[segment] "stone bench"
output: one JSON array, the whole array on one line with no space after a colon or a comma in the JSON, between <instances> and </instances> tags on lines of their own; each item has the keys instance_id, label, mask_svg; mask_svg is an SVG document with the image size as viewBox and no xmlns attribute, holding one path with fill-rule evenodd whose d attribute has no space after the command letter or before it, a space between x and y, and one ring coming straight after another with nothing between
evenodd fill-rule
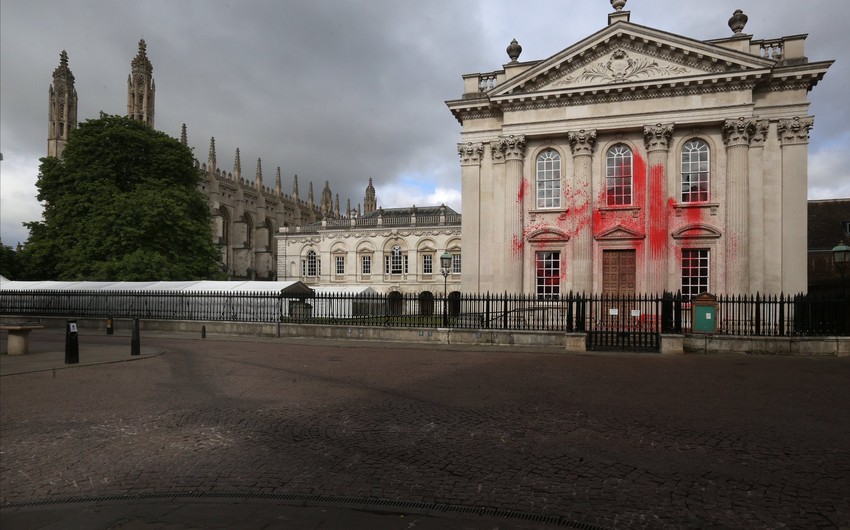
<instances>
[{"instance_id":1,"label":"stone bench","mask_svg":"<svg viewBox=\"0 0 850 530\"><path fill-rule=\"evenodd\" d=\"M0 330L8 332L8 355L26 355L29 351L29 333L34 330L45 328L41 325L31 324L0 324Z\"/></svg>"}]
</instances>

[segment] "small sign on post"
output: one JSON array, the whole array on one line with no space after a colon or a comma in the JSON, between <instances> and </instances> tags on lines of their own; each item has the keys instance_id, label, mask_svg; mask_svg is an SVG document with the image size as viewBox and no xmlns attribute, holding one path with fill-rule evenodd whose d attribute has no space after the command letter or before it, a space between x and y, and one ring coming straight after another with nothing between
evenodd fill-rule
<instances>
[{"instance_id":1,"label":"small sign on post","mask_svg":"<svg viewBox=\"0 0 850 530\"><path fill-rule=\"evenodd\" d=\"M65 364L75 364L79 363L79 354L78 331L76 320L67 320L66 327L65 358Z\"/></svg>"}]
</instances>

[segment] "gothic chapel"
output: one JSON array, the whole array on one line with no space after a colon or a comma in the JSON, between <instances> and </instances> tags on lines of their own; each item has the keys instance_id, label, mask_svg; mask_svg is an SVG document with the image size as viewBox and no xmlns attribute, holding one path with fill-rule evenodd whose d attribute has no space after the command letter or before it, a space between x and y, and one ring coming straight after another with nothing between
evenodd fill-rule
<instances>
[{"instance_id":1,"label":"gothic chapel","mask_svg":"<svg viewBox=\"0 0 850 530\"><path fill-rule=\"evenodd\" d=\"M808 93L824 76L832 61L811 61L804 55L805 34L758 40L743 31L748 17L738 9L729 20L732 36L702 42L632 23L624 0L610 0L615 9L604 28L544 60L519 61L521 48L515 39L506 50L511 61L496 71L463 75L463 96L445 102L462 127L459 151L462 180L464 267L462 292L529 292L546 299L569 291L629 294L682 290L686 297L704 292L738 294L807 291L807 178L808 136L814 120L808 113Z\"/></svg>"},{"instance_id":2,"label":"gothic chapel","mask_svg":"<svg viewBox=\"0 0 850 530\"><path fill-rule=\"evenodd\" d=\"M230 279L274 280L277 272L277 254L275 234L283 227L308 225L323 219L341 219L338 194L334 205L330 185L326 181L320 205L314 202L312 181L305 201L300 198L297 175L294 176L292 194L282 192L281 169L277 167L273 189L264 185L261 159L257 158L256 171L253 179L242 176L240 149L236 148L232 172L223 171L218 167L215 142L212 137L207 161L203 163L196 160L196 166L202 177L200 189L209 198L212 217L213 238L221 250L221 264ZM48 156L61 157L70 132L77 126L77 95L74 76L69 67L67 53L63 50L60 55L60 63L53 73L53 82L49 89L48 128ZM145 41L140 39L137 55L132 59L127 84L127 116L154 127L156 89L152 74L153 68L147 55ZM187 146L187 130L183 124L180 141Z\"/></svg>"}]
</instances>

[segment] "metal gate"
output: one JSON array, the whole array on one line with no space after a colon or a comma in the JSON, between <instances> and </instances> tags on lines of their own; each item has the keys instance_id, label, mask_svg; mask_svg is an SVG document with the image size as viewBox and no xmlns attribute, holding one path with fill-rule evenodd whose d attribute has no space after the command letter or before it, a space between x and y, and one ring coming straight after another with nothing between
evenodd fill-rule
<instances>
[{"instance_id":1,"label":"metal gate","mask_svg":"<svg viewBox=\"0 0 850 530\"><path fill-rule=\"evenodd\" d=\"M588 305L587 326L587 349L591 351L643 351L656 352L660 351L660 340L662 316L662 300L656 297L632 295L616 296L603 295L591 297L587 300Z\"/></svg>"}]
</instances>

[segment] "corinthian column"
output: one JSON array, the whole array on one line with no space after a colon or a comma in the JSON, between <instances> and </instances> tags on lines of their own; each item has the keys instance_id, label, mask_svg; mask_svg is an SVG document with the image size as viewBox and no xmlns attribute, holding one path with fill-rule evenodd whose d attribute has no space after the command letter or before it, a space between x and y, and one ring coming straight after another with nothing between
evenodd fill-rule
<instances>
[{"instance_id":1,"label":"corinthian column","mask_svg":"<svg viewBox=\"0 0 850 530\"><path fill-rule=\"evenodd\" d=\"M673 130L673 124L657 124L644 127L644 138L648 156L648 184L646 190L647 232L648 233L646 286L645 291L649 293L660 294L667 288L667 280L669 249L669 235L666 205L668 194L666 166L670 140Z\"/></svg>"},{"instance_id":2,"label":"corinthian column","mask_svg":"<svg viewBox=\"0 0 850 530\"><path fill-rule=\"evenodd\" d=\"M722 128L723 138L727 153L726 190L726 253L727 291L731 294L749 294L749 245L748 213L747 209L749 205L748 156L750 137L754 129L754 119L740 117L734 120L726 120Z\"/></svg>"},{"instance_id":3,"label":"corinthian column","mask_svg":"<svg viewBox=\"0 0 850 530\"><path fill-rule=\"evenodd\" d=\"M750 141L749 160L749 241L750 278L749 285L751 292L765 292L765 283L766 271L764 266L766 209L776 210L773 206L765 201L764 148L764 144L767 138L770 123L766 120L755 121Z\"/></svg>"},{"instance_id":4,"label":"corinthian column","mask_svg":"<svg viewBox=\"0 0 850 530\"><path fill-rule=\"evenodd\" d=\"M574 174L573 179L573 194L574 198L572 206L567 205L572 209L575 226L572 248L573 252L572 264L573 290L580 292L591 292L593 287L592 280L592 199L593 195L592 182L592 156L596 141L596 130L581 130L567 133L573 157Z\"/></svg>"},{"instance_id":5,"label":"corinthian column","mask_svg":"<svg viewBox=\"0 0 850 530\"><path fill-rule=\"evenodd\" d=\"M809 131L813 125L813 117L795 118L780 120L777 128L781 144L782 204L782 248L781 253L782 281L781 290L787 293L807 292L807 168Z\"/></svg>"},{"instance_id":6,"label":"corinthian column","mask_svg":"<svg viewBox=\"0 0 850 530\"><path fill-rule=\"evenodd\" d=\"M480 243L482 235L480 217L481 205L480 182L480 170L481 160L484 148L482 143L459 143L458 148L462 173L462 207L463 215L462 230L463 252L463 265L464 273L461 278L461 291L468 293L476 293L480 292L481 263L487 264L487 260L482 260Z\"/></svg>"},{"instance_id":7,"label":"corinthian column","mask_svg":"<svg viewBox=\"0 0 850 530\"><path fill-rule=\"evenodd\" d=\"M526 144L525 135L511 135L500 138L499 146L504 155L506 163L505 186L506 190L505 197L506 203L502 211L505 212L505 234L509 240L511 252L503 258L505 262L503 283L505 289L510 293L523 293L524 236L523 221L525 196L529 186L523 177L523 166Z\"/></svg>"}]
</instances>

